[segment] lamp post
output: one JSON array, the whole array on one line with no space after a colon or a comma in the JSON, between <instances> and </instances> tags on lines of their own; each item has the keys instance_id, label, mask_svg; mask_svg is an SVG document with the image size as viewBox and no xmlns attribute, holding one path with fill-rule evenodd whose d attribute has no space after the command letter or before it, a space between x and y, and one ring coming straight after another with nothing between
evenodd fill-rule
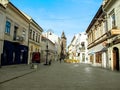
<instances>
[{"instance_id":1,"label":"lamp post","mask_svg":"<svg viewBox=\"0 0 120 90\"><path fill-rule=\"evenodd\" d=\"M46 51L46 61L45 65L48 65L48 42L47 40Z\"/></svg>"},{"instance_id":2,"label":"lamp post","mask_svg":"<svg viewBox=\"0 0 120 90\"><path fill-rule=\"evenodd\" d=\"M47 40L46 49L46 61L44 65L48 65L48 51L49 53L48 44L48 39L49 41L48 37L48 33L51 35L51 30L52 29L47 30L47 33L46 31L47 35L46 42ZM49 33L49 32L50 32L50 33Z\"/></svg>"}]
</instances>

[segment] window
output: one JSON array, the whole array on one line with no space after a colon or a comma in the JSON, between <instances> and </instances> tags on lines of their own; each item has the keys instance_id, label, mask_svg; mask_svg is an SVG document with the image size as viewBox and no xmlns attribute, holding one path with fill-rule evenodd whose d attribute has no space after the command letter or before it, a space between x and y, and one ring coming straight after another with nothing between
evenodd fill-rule
<instances>
[{"instance_id":1,"label":"window","mask_svg":"<svg viewBox=\"0 0 120 90\"><path fill-rule=\"evenodd\" d=\"M38 42L38 33L36 33L36 42Z\"/></svg>"},{"instance_id":2,"label":"window","mask_svg":"<svg viewBox=\"0 0 120 90\"><path fill-rule=\"evenodd\" d=\"M35 40L35 31L33 31L33 38L31 39Z\"/></svg>"},{"instance_id":3,"label":"window","mask_svg":"<svg viewBox=\"0 0 120 90\"><path fill-rule=\"evenodd\" d=\"M18 28L17 26L14 26L14 31L13 40L16 40L17 36L17 32Z\"/></svg>"},{"instance_id":4,"label":"window","mask_svg":"<svg viewBox=\"0 0 120 90\"><path fill-rule=\"evenodd\" d=\"M115 26L115 15L114 13L111 17L112 28L113 27Z\"/></svg>"},{"instance_id":5,"label":"window","mask_svg":"<svg viewBox=\"0 0 120 90\"><path fill-rule=\"evenodd\" d=\"M24 31L23 29L22 36L25 40L26 34L25 29Z\"/></svg>"},{"instance_id":6,"label":"window","mask_svg":"<svg viewBox=\"0 0 120 90\"><path fill-rule=\"evenodd\" d=\"M38 44L40 41L40 35L38 35Z\"/></svg>"},{"instance_id":7,"label":"window","mask_svg":"<svg viewBox=\"0 0 120 90\"><path fill-rule=\"evenodd\" d=\"M29 34L29 38L32 39L32 29L30 29Z\"/></svg>"},{"instance_id":8,"label":"window","mask_svg":"<svg viewBox=\"0 0 120 90\"><path fill-rule=\"evenodd\" d=\"M111 28L114 28L116 26L115 19L115 13L113 11L110 16L111 18Z\"/></svg>"},{"instance_id":9,"label":"window","mask_svg":"<svg viewBox=\"0 0 120 90\"><path fill-rule=\"evenodd\" d=\"M103 34L107 32L107 20L103 22Z\"/></svg>"},{"instance_id":10,"label":"window","mask_svg":"<svg viewBox=\"0 0 120 90\"><path fill-rule=\"evenodd\" d=\"M11 23L8 21L6 21L6 24L5 33L10 34Z\"/></svg>"}]
</instances>

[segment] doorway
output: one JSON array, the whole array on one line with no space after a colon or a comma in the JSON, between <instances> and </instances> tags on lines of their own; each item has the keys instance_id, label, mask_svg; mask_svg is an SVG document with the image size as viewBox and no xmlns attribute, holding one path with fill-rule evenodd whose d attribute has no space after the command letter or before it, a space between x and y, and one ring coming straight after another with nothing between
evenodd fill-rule
<instances>
[{"instance_id":1,"label":"doorway","mask_svg":"<svg viewBox=\"0 0 120 90\"><path fill-rule=\"evenodd\" d=\"M113 50L113 69L119 71L119 49L116 47L114 47Z\"/></svg>"}]
</instances>

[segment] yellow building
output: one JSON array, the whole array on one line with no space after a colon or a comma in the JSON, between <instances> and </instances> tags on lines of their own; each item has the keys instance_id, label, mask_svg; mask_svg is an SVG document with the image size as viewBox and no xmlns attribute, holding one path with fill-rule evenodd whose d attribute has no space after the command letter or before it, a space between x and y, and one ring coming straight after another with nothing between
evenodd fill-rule
<instances>
[{"instance_id":1,"label":"yellow building","mask_svg":"<svg viewBox=\"0 0 120 90\"><path fill-rule=\"evenodd\" d=\"M28 17L30 21L29 26L29 42L28 40L29 48L29 53L28 64L30 64L32 60L32 59L33 52L39 52L41 55L41 37L43 30L31 17L27 16Z\"/></svg>"}]
</instances>

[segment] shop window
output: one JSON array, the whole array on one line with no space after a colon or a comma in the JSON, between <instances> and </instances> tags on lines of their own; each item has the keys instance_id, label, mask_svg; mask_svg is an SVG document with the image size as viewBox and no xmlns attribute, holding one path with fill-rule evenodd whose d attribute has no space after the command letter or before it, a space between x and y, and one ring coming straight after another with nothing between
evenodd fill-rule
<instances>
[{"instance_id":1,"label":"shop window","mask_svg":"<svg viewBox=\"0 0 120 90\"><path fill-rule=\"evenodd\" d=\"M90 62L92 62L93 64L94 56L92 55L90 55Z\"/></svg>"},{"instance_id":2,"label":"shop window","mask_svg":"<svg viewBox=\"0 0 120 90\"><path fill-rule=\"evenodd\" d=\"M102 53L101 52L97 52L96 55L96 63L101 63L102 61Z\"/></svg>"}]
</instances>

